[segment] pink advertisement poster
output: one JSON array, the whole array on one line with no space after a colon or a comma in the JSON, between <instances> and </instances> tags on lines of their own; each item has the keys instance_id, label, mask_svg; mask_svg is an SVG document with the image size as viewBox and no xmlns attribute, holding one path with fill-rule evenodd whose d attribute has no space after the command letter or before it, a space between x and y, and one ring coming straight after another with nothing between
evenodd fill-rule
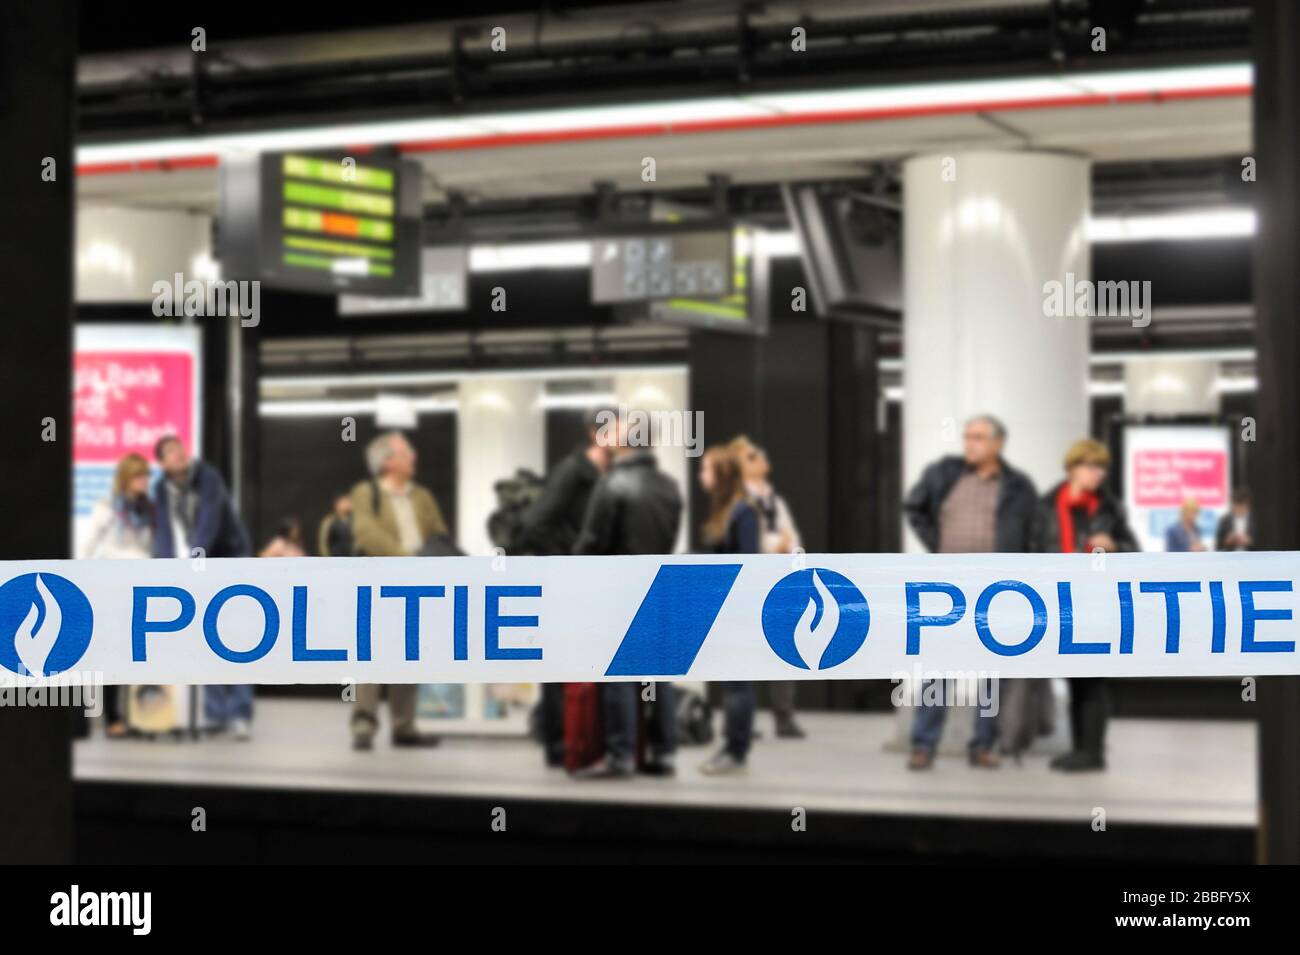
<instances>
[{"instance_id":1,"label":"pink advertisement poster","mask_svg":"<svg viewBox=\"0 0 1300 955\"><path fill-rule=\"evenodd\" d=\"M1178 507L1189 498L1194 498L1204 507L1223 507L1227 500L1228 464L1226 450L1187 450L1159 449L1137 451L1133 458L1134 497L1140 507Z\"/></svg>"},{"instance_id":2,"label":"pink advertisement poster","mask_svg":"<svg viewBox=\"0 0 1300 955\"><path fill-rule=\"evenodd\" d=\"M1215 425L1143 425L1126 428L1124 442L1125 452L1124 489L1129 521L1144 551L1163 551L1167 545L1166 535L1170 527L1179 520L1180 509L1185 502L1194 501L1201 507L1195 524L1204 544L1210 546L1217 521L1228 505L1231 491L1231 445L1228 429Z\"/></svg>"},{"instance_id":3,"label":"pink advertisement poster","mask_svg":"<svg viewBox=\"0 0 1300 955\"><path fill-rule=\"evenodd\" d=\"M176 434L190 448L194 448L192 428L195 356L178 351L79 351L75 358L74 389L75 432L74 457L75 464L115 464L125 453L136 452L151 460L154 442L166 434Z\"/></svg>"},{"instance_id":4,"label":"pink advertisement poster","mask_svg":"<svg viewBox=\"0 0 1300 955\"><path fill-rule=\"evenodd\" d=\"M94 504L110 496L115 466L123 455L133 452L143 455L153 465L153 445L162 435L177 434L195 453L201 452L200 415L200 346L198 330L194 327L134 324L77 326L74 371L73 475L74 479L74 552L79 553Z\"/></svg>"}]
</instances>

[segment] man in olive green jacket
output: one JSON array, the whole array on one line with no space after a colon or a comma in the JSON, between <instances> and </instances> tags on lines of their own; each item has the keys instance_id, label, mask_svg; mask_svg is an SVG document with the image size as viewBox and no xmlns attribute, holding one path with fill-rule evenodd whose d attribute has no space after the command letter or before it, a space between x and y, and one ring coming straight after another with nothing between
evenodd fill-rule
<instances>
[{"instance_id":1,"label":"man in olive green jacket","mask_svg":"<svg viewBox=\"0 0 1300 955\"><path fill-rule=\"evenodd\" d=\"M413 556L419 554L431 538L447 534L447 527L434 497L426 488L413 482L417 454L401 432L388 432L374 439L366 449L367 465L373 477L357 484L351 492L352 529L356 553L367 556ZM413 684L389 684L387 688L390 715L392 745L400 747L434 746L440 741L436 735L418 733L415 722L417 685ZM351 724L355 750L370 750L378 722L379 684L357 685Z\"/></svg>"}]
</instances>

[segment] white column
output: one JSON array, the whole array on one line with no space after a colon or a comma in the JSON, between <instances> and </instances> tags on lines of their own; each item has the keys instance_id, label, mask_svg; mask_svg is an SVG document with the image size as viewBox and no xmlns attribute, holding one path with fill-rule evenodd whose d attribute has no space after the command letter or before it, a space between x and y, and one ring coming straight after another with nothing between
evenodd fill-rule
<instances>
[{"instance_id":1,"label":"white column","mask_svg":"<svg viewBox=\"0 0 1300 955\"><path fill-rule=\"evenodd\" d=\"M631 410L647 412L668 412L683 416L692 414L688 408L688 381L686 372L679 368L665 368L665 370L622 372L614 374L614 394L617 403ZM683 499L683 515L675 550L679 552L686 550L689 525L689 483L694 477L692 469L698 461L698 457L688 457L687 452L679 438L694 433L676 428L671 428L661 432L655 452L659 468L677 483Z\"/></svg>"},{"instance_id":2,"label":"white column","mask_svg":"<svg viewBox=\"0 0 1300 955\"><path fill-rule=\"evenodd\" d=\"M545 423L541 400L544 384L540 378L478 377L463 380L459 387L459 405L457 427L457 536L461 548L471 555L488 555L494 551L486 526L488 516L498 507L493 485L500 479L512 476L520 468L527 468L543 475L545 470Z\"/></svg>"},{"instance_id":3,"label":"white column","mask_svg":"<svg viewBox=\"0 0 1300 955\"><path fill-rule=\"evenodd\" d=\"M910 487L926 465L944 454L960 454L962 422L975 413L992 413L1008 426L1006 457L1044 490L1062 476L1061 459L1069 442L1088 434L1088 318L1046 315L1044 283L1090 280L1090 264L1086 230L1090 193L1088 161L1071 156L1029 152L971 152L913 158L904 167L904 230L903 455L905 487ZM908 530L908 550L920 549Z\"/></svg>"},{"instance_id":4,"label":"white column","mask_svg":"<svg viewBox=\"0 0 1300 955\"><path fill-rule=\"evenodd\" d=\"M1061 458L1069 443L1088 434L1088 318L1046 315L1044 283L1084 282L1091 278L1086 226L1090 200L1089 166L1085 160L1064 155L1026 152L973 152L912 158L904 167L904 224L903 459L905 488L910 488L926 465L943 455L960 454L962 422L977 413L997 416L1009 429L1005 455L1044 491L1062 476ZM970 734L971 716L967 707L950 711L940 748L946 754L962 753ZM913 717L911 706L899 708L894 745L906 750ZM907 550L922 549L910 530L904 530ZM1057 694L1058 723L1065 723Z\"/></svg>"}]
</instances>

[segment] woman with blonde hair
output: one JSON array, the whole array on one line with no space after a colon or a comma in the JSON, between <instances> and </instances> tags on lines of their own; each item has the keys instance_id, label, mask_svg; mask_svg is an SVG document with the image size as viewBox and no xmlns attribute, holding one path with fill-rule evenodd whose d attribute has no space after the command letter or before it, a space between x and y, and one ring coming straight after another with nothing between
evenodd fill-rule
<instances>
[{"instance_id":1,"label":"woman with blonde hair","mask_svg":"<svg viewBox=\"0 0 1300 955\"><path fill-rule=\"evenodd\" d=\"M1043 497L1040 505L1041 551L1052 553L1107 553L1139 550L1139 545L1127 522L1123 506L1104 486L1112 456L1106 446L1093 439L1081 439L1069 448L1063 461L1066 477ZM1109 711L1108 694L1104 678L1069 678L1072 751L1053 759L1051 768L1068 772L1095 771L1105 769L1105 734Z\"/></svg>"},{"instance_id":2,"label":"woman with blonde hair","mask_svg":"<svg viewBox=\"0 0 1300 955\"><path fill-rule=\"evenodd\" d=\"M151 473L146 458L131 452L120 459L116 467L110 495L94 505L77 557L84 559L146 559L151 557L155 509L150 494ZM105 713L108 737L115 738L126 736L127 730L121 704L120 687L105 687Z\"/></svg>"},{"instance_id":3,"label":"woman with blonde hair","mask_svg":"<svg viewBox=\"0 0 1300 955\"><path fill-rule=\"evenodd\" d=\"M706 450L700 462L699 483L710 497L709 512L702 529L703 548L707 553L725 554L759 553L761 549L760 524L757 512L747 497L740 462L734 451L727 447L716 446ZM753 727L757 701L756 689L752 681L724 682L725 730L725 747L701 767L704 773L712 775L743 773L746 768L746 761L753 737Z\"/></svg>"},{"instance_id":4,"label":"woman with blonde hair","mask_svg":"<svg viewBox=\"0 0 1300 955\"><path fill-rule=\"evenodd\" d=\"M771 464L764 450L743 434L733 439L728 446L737 459L747 496L759 519L761 552L787 554L802 548L802 540L785 500L776 492L771 482ZM802 738L806 735L795 719L796 681L770 681L768 687L777 737L795 739Z\"/></svg>"}]
</instances>

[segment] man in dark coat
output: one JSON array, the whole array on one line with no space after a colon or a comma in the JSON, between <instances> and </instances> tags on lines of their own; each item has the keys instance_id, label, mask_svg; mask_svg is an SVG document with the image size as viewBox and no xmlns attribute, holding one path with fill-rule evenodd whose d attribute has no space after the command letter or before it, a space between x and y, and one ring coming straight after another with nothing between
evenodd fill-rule
<instances>
[{"instance_id":1,"label":"man in dark coat","mask_svg":"<svg viewBox=\"0 0 1300 955\"><path fill-rule=\"evenodd\" d=\"M155 487L155 531L153 539L153 555L158 558L219 558L252 556L252 547L247 533L236 514L233 499L219 472L209 464L190 456L182 441L174 435L161 438L155 446L155 456L164 474ZM203 692L203 709L209 725L217 731L231 730L236 739L245 740L250 737L253 712L253 687L248 685L207 685Z\"/></svg>"},{"instance_id":2,"label":"man in dark coat","mask_svg":"<svg viewBox=\"0 0 1300 955\"><path fill-rule=\"evenodd\" d=\"M620 420L608 472L600 478L592 495L585 520L574 547L574 553L592 555L672 554L682 518L682 496L674 480L659 470L652 448L630 445L625 423ZM606 682L601 684L603 726L606 755L598 763L574 774L581 778L628 778L635 772L638 683ZM665 682L655 683L654 734L655 752L644 771L660 775L672 774L675 745L673 686Z\"/></svg>"},{"instance_id":3,"label":"man in dark coat","mask_svg":"<svg viewBox=\"0 0 1300 955\"><path fill-rule=\"evenodd\" d=\"M540 497L526 515L519 536L516 550L523 555L571 555L584 520L592 493L598 480L608 467L609 453L597 440L597 423L593 413L585 421L586 441L567 456L551 472ZM545 683L541 685L540 727L547 765L557 767L564 764L564 683Z\"/></svg>"},{"instance_id":4,"label":"man in dark coat","mask_svg":"<svg viewBox=\"0 0 1300 955\"><path fill-rule=\"evenodd\" d=\"M1021 553L1035 550L1034 531L1037 513L1037 492L1029 477L1008 465L1001 455L1006 441L1006 428L992 415L979 415L966 422L963 437L963 455L943 457L927 467L904 501L904 510L911 527L929 551L940 553ZM922 705L916 709L909 768L920 770L931 767L947 716L944 705ZM977 708L969 758L972 767L994 768L1000 763L996 750L997 718ZM928 687L923 692L926 699L931 695Z\"/></svg>"}]
</instances>

